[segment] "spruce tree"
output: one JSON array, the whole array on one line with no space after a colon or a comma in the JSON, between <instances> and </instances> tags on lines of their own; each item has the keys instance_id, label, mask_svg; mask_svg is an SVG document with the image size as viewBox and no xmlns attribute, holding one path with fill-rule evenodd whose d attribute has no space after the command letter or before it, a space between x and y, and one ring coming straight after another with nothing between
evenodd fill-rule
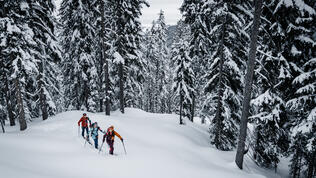
<instances>
[{"instance_id":1,"label":"spruce tree","mask_svg":"<svg viewBox=\"0 0 316 178\"><path fill-rule=\"evenodd\" d=\"M192 100L194 90L193 87L194 75L191 64L192 60L189 56L188 46L189 46L188 42L182 39L180 39L180 41L176 44L175 45L172 51L173 56L173 60L175 64L175 69L174 77L173 90L178 98L179 102L179 106L180 124L185 124L184 119L190 119Z\"/></svg>"},{"instance_id":2,"label":"spruce tree","mask_svg":"<svg viewBox=\"0 0 316 178\"><path fill-rule=\"evenodd\" d=\"M210 19L210 14L204 11L203 5L205 4L205 1L197 0L185 0L182 5L180 9L184 18L184 23L190 26L189 30L191 34L189 40L190 57L192 58L192 65L195 75L194 87L195 91L193 96L192 111L192 118L195 114L195 110L200 111L196 114L202 118L203 124L205 120L205 115L202 109L203 102L205 99L205 94L203 90L205 85L206 81L205 75L208 70L208 65L207 63L209 55L211 51L209 49L211 44L210 33L211 28L209 17ZM193 118L190 119L193 120Z\"/></svg>"},{"instance_id":3,"label":"spruce tree","mask_svg":"<svg viewBox=\"0 0 316 178\"><path fill-rule=\"evenodd\" d=\"M167 27L165 23L164 15L163 11L160 11L159 16L157 20L153 22L151 29L146 32L145 36L146 42L143 44L145 45L144 56L146 60L145 67L146 65L146 77L145 75L146 80L145 87L147 102L150 106L150 111L157 113L163 113L167 111L167 106L168 94L167 89L168 85L167 80L169 72L169 52L167 46Z\"/></svg>"},{"instance_id":4,"label":"spruce tree","mask_svg":"<svg viewBox=\"0 0 316 178\"><path fill-rule=\"evenodd\" d=\"M212 119L211 129L211 143L221 150L231 150L236 147L237 127L237 123L240 117L241 111L241 97L244 66L247 52L247 45L248 39L244 32L244 30L247 20L246 15L240 7L247 7L247 1L240 1L228 2L220 0L216 1L208 1L203 6L203 13L210 14L210 39L212 42L210 46L210 53L208 61L209 66L208 73L205 75L207 82L204 88L207 95L206 99L204 102L203 109L206 115Z\"/></svg>"},{"instance_id":5,"label":"spruce tree","mask_svg":"<svg viewBox=\"0 0 316 178\"><path fill-rule=\"evenodd\" d=\"M288 129L290 125L291 115L298 112L294 107L290 109L286 106L291 96L295 95L297 86L291 84L294 79L301 73L303 64L313 55L306 47L308 43L303 43L301 36L311 36L308 29L312 29L308 22L308 17L314 10L303 1L291 2L293 1L265 1L263 12L264 20L262 24L260 35L260 40L262 44L259 48L260 54L259 64L256 70L257 74L257 90L258 94L253 101L254 118L257 122L255 132L257 136L255 139L255 159L260 166L277 168L277 164L280 156L287 152L289 140L289 133ZM297 114L296 118L301 116Z\"/></svg>"},{"instance_id":6,"label":"spruce tree","mask_svg":"<svg viewBox=\"0 0 316 178\"><path fill-rule=\"evenodd\" d=\"M84 109L90 111L96 111L98 99L96 96L98 96L97 83L96 56L96 48L94 45L100 44L95 42L96 36L96 31L95 27L96 19L95 15L96 11L95 1L85 0L63 0L61 4L60 13L60 21L62 26L60 43L62 47L63 61L63 69L64 79L65 95L66 99L65 106L68 109Z\"/></svg>"},{"instance_id":7,"label":"spruce tree","mask_svg":"<svg viewBox=\"0 0 316 178\"><path fill-rule=\"evenodd\" d=\"M31 4L27 1L6 1L2 4L4 8L1 12L1 46L1 63L5 65L3 76L5 79L6 90L11 90L7 94L7 107L11 112L15 112L20 125L20 130L25 130L27 127L26 119L30 119L33 113L31 104L35 103L32 97L35 92L35 84L34 86L35 78L34 73L36 73L37 69L36 61L33 56L35 55L34 47L36 43L33 38L34 34L29 25L31 16L29 12ZM8 95L14 95L17 97L11 97ZM11 119L12 124L13 126L13 121Z\"/></svg>"},{"instance_id":8,"label":"spruce tree","mask_svg":"<svg viewBox=\"0 0 316 178\"><path fill-rule=\"evenodd\" d=\"M138 95L142 93L142 84L144 77L142 71L144 67L144 63L140 49L140 44L142 39L141 32L141 25L139 21L139 18L141 14L141 9L143 5L147 5L146 1L140 0L109 0L110 5L113 10L113 16L112 16L115 34L115 39L113 43L114 57L114 66L117 72L118 77L117 81L118 85L118 91L119 107L121 112L124 113L125 106L136 106L139 104Z\"/></svg>"},{"instance_id":9,"label":"spruce tree","mask_svg":"<svg viewBox=\"0 0 316 178\"><path fill-rule=\"evenodd\" d=\"M290 41L286 46L287 50L287 54L290 59L290 64L292 67L292 73L293 79L291 82L291 87L294 93L287 102L287 106L291 113L294 117L291 119L293 142L291 145L290 151L292 158L290 168L290 175L293 177L306 177L311 178L316 176L316 168L315 164L316 156L316 101L315 93L316 89L316 44L315 30L316 28L316 2L306 0L299 3L295 2L292 6L288 7L292 11L296 12L294 17L287 19L291 22L287 31L291 36Z\"/></svg>"},{"instance_id":10,"label":"spruce tree","mask_svg":"<svg viewBox=\"0 0 316 178\"><path fill-rule=\"evenodd\" d=\"M36 93L37 97L33 99L40 101L36 104L39 106L42 116L43 120L47 119L49 115L55 114L58 111L56 106L59 99L61 97L60 92L60 84L58 80L58 77L60 74L58 63L61 57L55 34L56 34L56 20L53 14L54 8L54 3L51 1L39 1L33 0L30 4L30 20L29 22L31 27L34 34L33 38L36 43L33 50L37 52L33 56L37 62L36 64L38 69L37 73L36 82Z\"/></svg>"}]
</instances>

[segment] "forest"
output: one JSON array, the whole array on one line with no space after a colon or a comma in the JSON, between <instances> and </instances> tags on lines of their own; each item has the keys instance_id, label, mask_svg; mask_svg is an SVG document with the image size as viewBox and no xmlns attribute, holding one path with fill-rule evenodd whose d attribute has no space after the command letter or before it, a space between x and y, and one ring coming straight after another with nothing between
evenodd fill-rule
<instances>
[{"instance_id":1,"label":"forest","mask_svg":"<svg viewBox=\"0 0 316 178\"><path fill-rule=\"evenodd\" d=\"M316 177L316 0L183 0L180 10L182 17L175 26L166 24L164 11L157 12L157 17L149 28L144 28L139 20L142 14L142 9L151 5L144 0L62 0L60 8L56 8L54 0L0 0L0 121L11 126L19 125L21 131L26 130L29 124L36 118L46 120L50 117L66 111L77 110L108 115L117 110L124 114L126 108L138 108L151 113L174 113L179 115L179 123L184 125L199 118L203 125L209 124L209 143L218 150L227 151L237 150L236 164L242 169L243 151L249 152L254 162L260 167L277 171L281 156L289 159L289 176L295 178L303 177L312 178Z\"/></svg>"}]
</instances>

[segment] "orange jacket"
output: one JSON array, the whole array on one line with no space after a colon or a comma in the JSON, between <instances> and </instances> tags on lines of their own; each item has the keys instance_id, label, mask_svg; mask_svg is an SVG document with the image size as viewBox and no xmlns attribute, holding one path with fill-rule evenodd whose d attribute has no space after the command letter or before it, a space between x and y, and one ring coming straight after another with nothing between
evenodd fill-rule
<instances>
[{"instance_id":1,"label":"orange jacket","mask_svg":"<svg viewBox=\"0 0 316 178\"><path fill-rule=\"evenodd\" d=\"M111 133L109 130L109 128L107 132L103 137L103 141L104 141L106 137L107 141L111 141L109 140L114 141L115 136L119 137L121 140L122 138L117 132L113 130Z\"/></svg>"}]
</instances>

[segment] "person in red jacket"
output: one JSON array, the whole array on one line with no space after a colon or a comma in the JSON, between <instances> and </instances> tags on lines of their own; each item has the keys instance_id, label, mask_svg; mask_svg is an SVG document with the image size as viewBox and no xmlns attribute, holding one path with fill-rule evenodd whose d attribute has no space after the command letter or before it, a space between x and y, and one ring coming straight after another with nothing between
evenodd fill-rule
<instances>
[{"instance_id":1,"label":"person in red jacket","mask_svg":"<svg viewBox=\"0 0 316 178\"><path fill-rule=\"evenodd\" d=\"M106 138L106 141L110 148L109 153L109 154L113 155L114 149L114 140L115 136L119 137L121 140L122 142L123 140L123 138L115 131L114 130L114 126L110 126L107 131L107 132L103 137L103 142L104 142Z\"/></svg>"},{"instance_id":2,"label":"person in red jacket","mask_svg":"<svg viewBox=\"0 0 316 178\"><path fill-rule=\"evenodd\" d=\"M81 122L82 130L82 137L84 137L84 133L86 130L87 138L90 136L88 135L89 131L88 126L91 126L91 122L89 118L88 118L86 113L85 112L79 121L78 120L78 125L79 127Z\"/></svg>"}]
</instances>

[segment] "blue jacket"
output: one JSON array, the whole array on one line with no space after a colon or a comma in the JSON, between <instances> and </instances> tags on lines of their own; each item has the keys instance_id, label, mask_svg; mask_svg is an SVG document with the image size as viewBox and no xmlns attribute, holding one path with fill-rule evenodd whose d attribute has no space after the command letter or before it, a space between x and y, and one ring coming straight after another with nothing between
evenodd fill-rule
<instances>
[{"instance_id":1,"label":"blue jacket","mask_svg":"<svg viewBox=\"0 0 316 178\"><path fill-rule=\"evenodd\" d=\"M89 135L91 133L92 140L93 139L97 139L98 137L98 131L102 131L100 132L105 133L99 128L101 127L95 127L97 128L92 127L91 129L90 127Z\"/></svg>"}]
</instances>

